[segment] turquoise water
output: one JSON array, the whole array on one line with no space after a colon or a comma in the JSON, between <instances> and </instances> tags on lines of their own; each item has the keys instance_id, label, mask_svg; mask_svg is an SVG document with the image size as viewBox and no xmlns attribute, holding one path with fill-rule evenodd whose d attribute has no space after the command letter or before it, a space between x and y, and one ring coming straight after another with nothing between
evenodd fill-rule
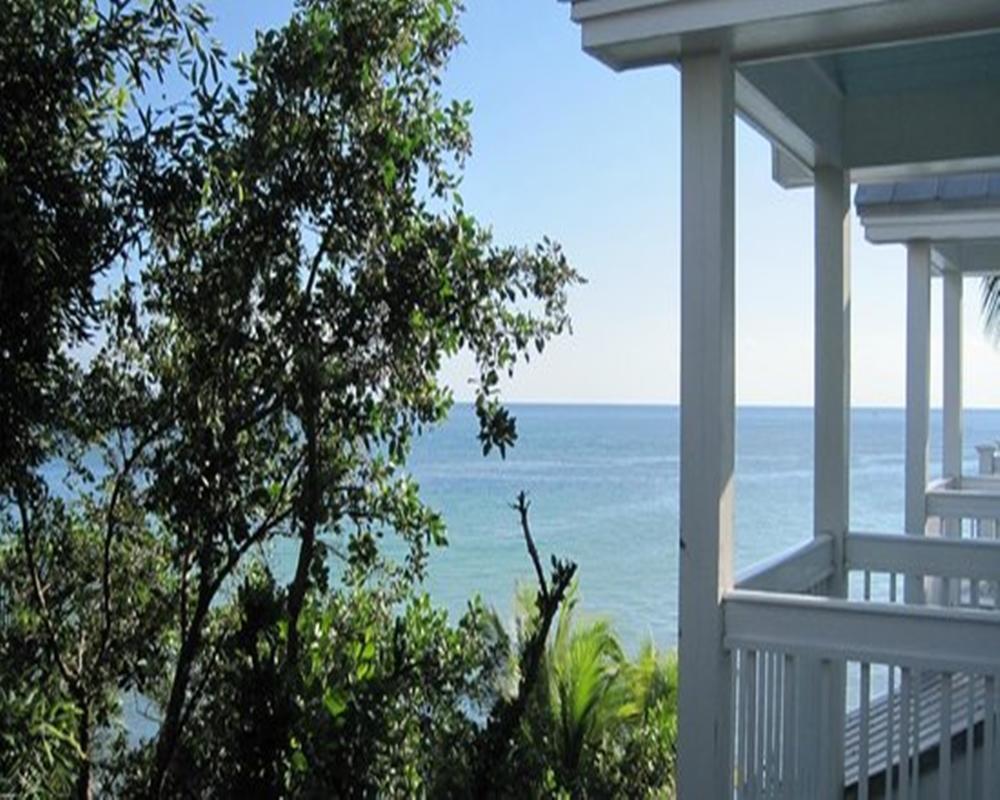
<instances>
[{"instance_id":1,"label":"turquoise water","mask_svg":"<svg viewBox=\"0 0 1000 800\"><path fill-rule=\"evenodd\" d=\"M551 552L578 562L583 610L611 616L629 648L649 634L664 647L676 641L679 435L679 411L674 407L555 405L512 406L518 421L520 441L503 462L496 455L483 459L476 440L476 420L471 406L457 406L448 422L420 441L411 464L426 501L443 513L448 524L450 546L433 554L427 586L435 600L458 613L470 595L477 592L504 615L509 614L516 582L533 578L512 501L523 488L532 500L531 525L545 562ZM753 408L739 408L737 419L736 518L736 569L776 554L812 535L812 410L807 408ZM897 533L903 521L904 413L897 409L858 409L852 415L851 529ZM975 445L1000 437L1000 411L967 411L964 419L966 472L976 472ZM938 471L940 415L932 415L932 475Z\"/></svg>"}]
</instances>

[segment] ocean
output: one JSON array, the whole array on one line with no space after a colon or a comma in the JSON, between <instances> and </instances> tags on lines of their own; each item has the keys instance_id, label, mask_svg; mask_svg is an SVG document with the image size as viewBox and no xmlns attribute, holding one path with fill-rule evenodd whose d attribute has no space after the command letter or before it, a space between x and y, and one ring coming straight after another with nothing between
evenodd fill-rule
<instances>
[{"instance_id":1,"label":"ocean","mask_svg":"<svg viewBox=\"0 0 1000 800\"><path fill-rule=\"evenodd\" d=\"M627 651L634 652L646 637L663 649L676 645L679 494L679 409L675 406L512 405L520 438L504 460L497 453L482 457L473 406L458 404L446 422L418 440L410 465L424 501L442 513L448 526L449 546L432 551L425 585L435 602L457 617L476 593L510 622L517 583L535 581L513 502L522 489L530 496L530 526L546 567L552 554L577 562L581 614L610 618ZM812 537L812 408L742 407L736 414L736 515L735 566L738 571ZM853 409L851 420L851 528L855 531L897 533L902 531L904 494L904 411L881 409ZM976 445L1000 438L1000 411L969 410L964 413L964 469L967 475L977 472ZM136 741L156 732L144 699L133 697L126 700L125 725ZM279 542L271 554L279 579L292 573L295 553L289 542ZM931 476L940 472L940 413L931 414ZM48 468L53 490L63 495L58 464ZM856 703L856 675L849 685L849 698Z\"/></svg>"},{"instance_id":2,"label":"ocean","mask_svg":"<svg viewBox=\"0 0 1000 800\"><path fill-rule=\"evenodd\" d=\"M449 546L432 553L426 587L435 600L457 615L476 592L506 618L510 618L516 583L534 579L516 513L510 506L519 491L526 491L531 501L531 528L547 567L550 553L577 562L582 613L610 617L629 651L650 635L661 648L675 645L677 625L677 552L679 501L679 408L663 406L513 405L520 438L502 461L496 453L484 458L476 439L477 425L472 406L457 405L447 423L421 438L410 464L426 501L442 513L448 525ZM735 559L737 571L778 553L812 536L812 410L808 408L742 407L736 413L736 526ZM878 408L853 410L851 434L851 530L892 533L902 530L904 495L904 411ZM1000 412L971 410L964 413L964 462L967 475L977 470L975 446L1000 437ZM940 414L932 414L931 475L940 470Z\"/></svg>"}]
</instances>

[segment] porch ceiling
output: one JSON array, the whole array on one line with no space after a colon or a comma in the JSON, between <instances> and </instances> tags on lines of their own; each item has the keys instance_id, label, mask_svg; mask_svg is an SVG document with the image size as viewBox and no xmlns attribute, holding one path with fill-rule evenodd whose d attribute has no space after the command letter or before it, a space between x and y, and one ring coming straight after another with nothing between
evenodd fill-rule
<instances>
[{"instance_id":1,"label":"porch ceiling","mask_svg":"<svg viewBox=\"0 0 1000 800\"><path fill-rule=\"evenodd\" d=\"M774 177L785 186L809 184L813 167L823 164L848 168L854 181L886 180L909 176L1000 169L1000 3L995 0L572 0L572 18L581 24L584 50L617 70L656 64L678 64L684 55L721 48L727 50L736 68L736 103L740 114L775 145Z\"/></svg>"},{"instance_id":2,"label":"porch ceiling","mask_svg":"<svg viewBox=\"0 0 1000 800\"><path fill-rule=\"evenodd\" d=\"M1000 28L984 32L911 43L845 50L832 53L737 65L737 104L741 114L785 154L785 163L777 161L776 176L785 186L808 182L811 169L820 163L848 168L854 181L882 180L921 175L990 170L1000 167Z\"/></svg>"}]
</instances>

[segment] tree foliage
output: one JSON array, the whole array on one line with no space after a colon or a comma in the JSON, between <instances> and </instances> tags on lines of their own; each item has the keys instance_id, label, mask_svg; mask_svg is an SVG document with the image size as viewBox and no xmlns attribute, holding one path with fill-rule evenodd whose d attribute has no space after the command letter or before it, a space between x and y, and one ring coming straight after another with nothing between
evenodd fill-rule
<instances>
[{"instance_id":1,"label":"tree foliage","mask_svg":"<svg viewBox=\"0 0 1000 800\"><path fill-rule=\"evenodd\" d=\"M533 632L515 643L477 600L453 623L419 589L432 548L446 541L441 515L424 504L405 463L415 436L446 418L453 397L437 376L444 361L464 350L473 357L480 447L503 455L516 441L515 421L499 402L500 380L569 327L567 293L579 278L555 243L504 247L465 209L457 188L470 147L470 105L441 96L441 74L460 39L460 5L449 0L300 0L284 27L259 33L251 53L231 60L211 38L204 11L167 0L5 0L0 19L0 249L0 454L0 674L0 741L18 744L0 756L5 788L19 793L142 796L460 796L479 786L498 796L530 729L524 726L546 663L545 644L575 567L558 561L547 580L530 536L523 496L521 521L539 583ZM146 739L120 727L124 704L138 698L151 704L155 718ZM566 752L562 777L583 763ZM592 746L589 727L575 747Z\"/></svg>"},{"instance_id":2,"label":"tree foliage","mask_svg":"<svg viewBox=\"0 0 1000 800\"><path fill-rule=\"evenodd\" d=\"M540 678L535 684L511 759L512 767L506 777L513 796L598 798L609 797L672 798L676 748L677 658L659 653L651 641L644 644L633 661L628 658L607 619L578 620L576 612L578 597L576 583L561 608L554 633L548 642ZM536 623L531 591L520 598L520 629L530 633Z\"/></svg>"}]
</instances>

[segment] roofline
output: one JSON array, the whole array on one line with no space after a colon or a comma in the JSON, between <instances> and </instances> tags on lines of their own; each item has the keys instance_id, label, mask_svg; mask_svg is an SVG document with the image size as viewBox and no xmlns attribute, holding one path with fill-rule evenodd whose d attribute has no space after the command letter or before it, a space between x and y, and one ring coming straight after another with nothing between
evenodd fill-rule
<instances>
[{"instance_id":1,"label":"roofline","mask_svg":"<svg viewBox=\"0 0 1000 800\"><path fill-rule=\"evenodd\" d=\"M617 71L656 64L678 63L683 55L708 50L726 49L735 63L813 55L825 52L974 33L1000 27L1000 3L992 0L786 0L572 0L571 17L582 26L583 49Z\"/></svg>"}]
</instances>

